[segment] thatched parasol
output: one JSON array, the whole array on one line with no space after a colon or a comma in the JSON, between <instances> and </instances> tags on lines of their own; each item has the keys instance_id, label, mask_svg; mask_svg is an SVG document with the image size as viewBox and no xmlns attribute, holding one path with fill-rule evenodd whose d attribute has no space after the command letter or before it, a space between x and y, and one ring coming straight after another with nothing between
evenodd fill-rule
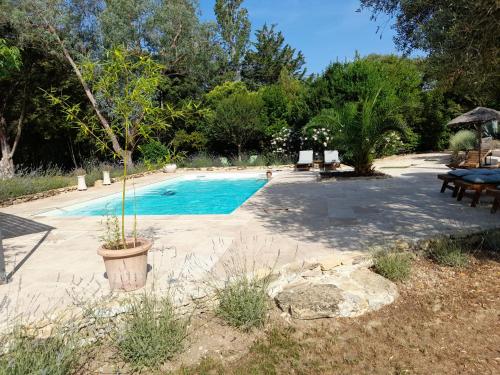
<instances>
[{"instance_id":1,"label":"thatched parasol","mask_svg":"<svg viewBox=\"0 0 500 375\"><path fill-rule=\"evenodd\" d=\"M449 126L454 126L462 124L467 124L482 125L491 121L495 120L500 121L500 112L496 110L488 108L482 107L478 107L455 118L448 123Z\"/></svg>"},{"instance_id":2,"label":"thatched parasol","mask_svg":"<svg viewBox=\"0 0 500 375\"><path fill-rule=\"evenodd\" d=\"M457 117L452 120L448 124L448 126L469 125L474 125L478 133L479 145L479 151L478 155L479 159L479 165L481 165L481 156L482 130L484 125L492 121L500 121L500 112L496 110L488 108L482 107L478 107Z\"/></svg>"}]
</instances>

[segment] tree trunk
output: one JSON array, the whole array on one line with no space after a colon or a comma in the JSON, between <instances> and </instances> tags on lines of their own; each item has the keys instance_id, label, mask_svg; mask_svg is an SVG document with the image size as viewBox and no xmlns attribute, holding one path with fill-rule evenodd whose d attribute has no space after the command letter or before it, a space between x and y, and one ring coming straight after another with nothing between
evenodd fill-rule
<instances>
[{"instance_id":1,"label":"tree trunk","mask_svg":"<svg viewBox=\"0 0 500 375\"><path fill-rule=\"evenodd\" d=\"M0 166L0 179L12 178L14 175L14 166L11 148L10 147L6 135L4 131L5 128L0 123L0 149L1 153ZM6 120L1 119L2 122Z\"/></svg>"},{"instance_id":2,"label":"tree trunk","mask_svg":"<svg viewBox=\"0 0 500 375\"><path fill-rule=\"evenodd\" d=\"M238 149L238 159L241 163L242 160L241 155L241 144L239 144L237 145Z\"/></svg>"},{"instance_id":3,"label":"tree trunk","mask_svg":"<svg viewBox=\"0 0 500 375\"><path fill-rule=\"evenodd\" d=\"M27 81L24 86L20 113L15 130L14 140L11 147L9 143L9 130L7 125L7 121L4 116L0 113L0 149L1 153L0 166L0 179L10 178L14 177L15 169L13 158L21 137L22 129L24 121L26 107L27 95L26 91L27 89Z\"/></svg>"},{"instance_id":4,"label":"tree trunk","mask_svg":"<svg viewBox=\"0 0 500 375\"><path fill-rule=\"evenodd\" d=\"M0 149L1 153L0 166L0 179L11 178L14 176L14 165L13 161L11 148L8 142L7 133L7 126L5 118L2 115L0 118Z\"/></svg>"},{"instance_id":5,"label":"tree trunk","mask_svg":"<svg viewBox=\"0 0 500 375\"><path fill-rule=\"evenodd\" d=\"M15 170L14 165L13 158L11 157L9 152L5 152L2 148L2 156L0 160L0 180L2 179L6 179L14 177L14 174Z\"/></svg>"},{"instance_id":6,"label":"tree trunk","mask_svg":"<svg viewBox=\"0 0 500 375\"><path fill-rule=\"evenodd\" d=\"M49 31L53 34L61 48L66 59L69 63L73 69L83 88L85 93L91 104L94 110L112 145L113 151L118 155L122 155L124 154L123 150L120 145L116 136L107 119L103 115L99 109L97 101L94 96L90 88L85 81L81 72L68 50L59 36L55 28L50 24L46 21Z\"/></svg>"},{"instance_id":7,"label":"tree trunk","mask_svg":"<svg viewBox=\"0 0 500 375\"><path fill-rule=\"evenodd\" d=\"M134 165L132 158L132 151L127 151L123 150L121 154L123 161L126 162L127 168L135 166Z\"/></svg>"},{"instance_id":8,"label":"tree trunk","mask_svg":"<svg viewBox=\"0 0 500 375\"><path fill-rule=\"evenodd\" d=\"M361 176L368 176L372 175L374 171L373 166L372 164L358 164L360 165L355 165L355 173Z\"/></svg>"}]
</instances>

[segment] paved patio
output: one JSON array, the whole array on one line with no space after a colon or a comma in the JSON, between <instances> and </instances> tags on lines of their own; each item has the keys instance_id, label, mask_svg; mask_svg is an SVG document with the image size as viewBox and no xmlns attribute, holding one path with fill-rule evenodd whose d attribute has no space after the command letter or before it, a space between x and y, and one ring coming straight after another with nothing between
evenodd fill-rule
<instances>
[{"instance_id":1,"label":"paved patio","mask_svg":"<svg viewBox=\"0 0 500 375\"><path fill-rule=\"evenodd\" d=\"M318 182L316 173L285 170L275 173L274 179L231 215L211 216L139 216L138 226L140 233L154 238L155 243L149 257L151 268L148 283L160 289L177 286L183 295L196 294L198 288L203 289L203 285L197 283L211 270L222 272L222 264L237 259L246 261L248 268L258 268L275 263L284 264L294 261L318 259L337 253L348 256L370 251L371 247L398 239L416 240L436 234L465 229L476 229L500 226L500 215L491 215L487 203L474 209L468 206L467 200L458 203L449 193L441 194L436 174L448 169L444 166L446 154L426 154L386 159L377 162L377 168L393 177L387 179L345 180ZM114 193L120 189L119 183L108 187L92 188L85 192L72 192L49 198L0 209L0 221L5 238L4 243L8 270L12 275L12 281L6 285L0 285L0 326L19 313L39 316L42 312L74 302L76 297L100 296L109 292L102 259L96 254L103 228L100 217L71 218L42 216L46 211ZM156 174L136 180L136 188L171 177L163 174Z\"/></svg>"}]
</instances>

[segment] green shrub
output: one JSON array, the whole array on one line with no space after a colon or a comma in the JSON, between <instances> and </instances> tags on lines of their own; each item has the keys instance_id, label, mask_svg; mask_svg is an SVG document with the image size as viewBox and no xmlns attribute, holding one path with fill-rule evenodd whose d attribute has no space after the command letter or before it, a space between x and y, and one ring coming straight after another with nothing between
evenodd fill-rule
<instances>
[{"instance_id":1,"label":"green shrub","mask_svg":"<svg viewBox=\"0 0 500 375\"><path fill-rule=\"evenodd\" d=\"M80 356L79 349L73 340L66 340L62 336L57 335L46 338L37 338L18 330L14 334L3 342L3 347L8 347L8 351L4 354L0 354L0 375L20 375L31 374L64 375L72 373L79 361Z\"/></svg>"},{"instance_id":2,"label":"green shrub","mask_svg":"<svg viewBox=\"0 0 500 375\"><path fill-rule=\"evenodd\" d=\"M477 134L469 130L461 130L455 134L450 137L449 147L454 153L458 153L459 151L463 151L472 150L476 148L477 140Z\"/></svg>"},{"instance_id":3,"label":"green shrub","mask_svg":"<svg viewBox=\"0 0 500 375\"><path fill-rule=\"evenodd\" d=\"M12 178L1 181L0 186L0 202L11 198L15 198L20 196L38 193L50 190L76 185L76 178L72 176L52 176L48 175L46 176L16 176Z\"/></svg>"},{"instance_id":4,"label":"green shrub","mask_svg":"<svg viewBox=\"0 0 500 375\"><path fill-rule=\"evenodd\" d=\"M375 272L376 272L384 277L393 281L401 281L406 279L409 277L411 269L411 255L407 253L400 253L383 251L375 254L374 259L374 267Z\"/></svg>"},{"instance_id":5,"label":"green shrub","mask_svg":"<svg viewBox=\"0 0 500 375\"><path fill-rule=\"evenodd\" d=\"M200 153L192 156L186 160L181 164L183 167L194 168L205 168L217 166L220 166L221 164L219 159L213 156L204 153Z\"/></svg>"},{"instance_id":6,"label":"green shrub","mask_svg":"<svg viewBox=\"0 0 500 375\"><path fill-rule=\"evenodd\" d=\"M443 238L431 242L428 249L428 255L430 259L443 266L458 267L465 267L469 262L469 256L467 253L467 249L463 241L447 238Z\"/></svg>"},{"instance_id":7,"label":"green shrub","mask_svg":"<svg viewBox=\"0 0 500 375\"><path fill-rule=\"evenodd\" d=\"M155 164L160 163L164 158L168 151L168 147L156 139L151 139L149 142L139 146L138 148L141 153L143 161Z\"/></svg>"},{"instance_id":8,"label":"green shrub","mask_svg":"<svg viewBox=\"0 0 500 375\"><path fill-rule=\"evenodd\" d=\"M129 363L134 369L147 368L154 368L159 366L167 360L171 359L175 354L182 350L187 330L187 321L179 318L176 313L173 304L169 298L157 298L151 295L146 294L132 299L130 314L126 316L124 330L120 332L117 341L118 348L124 360Z\"/></svg>"},{"instance_id":9,"label":"green shrub","mask_svg":"<svg viewBox=\"0 0 500 375\"><path fill-rule=\"evenodd\" d=\"M60 169L50 166L45 169L38 168L33 170L23 169L19 170L14 177L10 179L2 180L0 184L0 202L4 201L8 199L43 192L50 190L76 185L77 181L74 172L66 173ZM88 186L94 186L96 180L102 180L102 171L106 168L109 170L112 177L121 177L123 174L123 167L118 164L109 166L92 162L86 162L84 168L86 173L85 179ZM148 166L144 163L140 162L136 162L133 167L128 167L129 175L144 172L148 170Z\"/></svg>"},{"instance_id":10,"label":"green shrub","mask_svg":"<svg viewBox=\"0 0 500 375\"><path fill-rule=\"evenodd\" d=\"M217 314L232 326L246 330L255 327L259 327L263 325L266 317L267 309L267 282L264 280L259 280L254 278L250 279L246 276L238 276L237 278L227 283L224 288L217 289L217 296L219 300L219 304L217 310Z\"/></svg>"},{"instance_id":11,"label":"green shrub","mask_svg":"<svg viewBox=\"0 0 500 375\"><path fill-rule=\"evenodd\" d=\"M202 150L206 147L207 140L204 134L200 132L195 131L188 133L183 129L176 132L171 144L175 149L180 150L186 151L190 153L194 152L198 152Z\"/></svg>"}]
</instances>

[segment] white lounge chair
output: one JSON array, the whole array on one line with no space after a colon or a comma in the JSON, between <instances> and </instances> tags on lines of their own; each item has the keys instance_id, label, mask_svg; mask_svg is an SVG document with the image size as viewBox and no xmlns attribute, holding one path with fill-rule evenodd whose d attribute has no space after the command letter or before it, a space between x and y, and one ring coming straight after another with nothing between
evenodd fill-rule
<instances>
[{"instance_id":1,"label":"white lounge chair","mask_svg":"<svg viewBox=\"0 0 500 375\"><path fill-rule=\"evenodd\" d=\"M308 171L313 165L313 150L306 150L304 151L300 151L299 155L299 159L297 163L296 164L296 170L303 170Z\"/></svg>"},{"instance_id":2,"label":"white lounge chair","mask_svg":"<svg viewBox=\"0 0 500 375\"><path fill-rule=\"evenodd\" d=\"M333 170L339 167L340 163L339 154L337 150L325 150L324 153L324 168L327 169L333 169Z\"/></svg>"}]
</instances>

